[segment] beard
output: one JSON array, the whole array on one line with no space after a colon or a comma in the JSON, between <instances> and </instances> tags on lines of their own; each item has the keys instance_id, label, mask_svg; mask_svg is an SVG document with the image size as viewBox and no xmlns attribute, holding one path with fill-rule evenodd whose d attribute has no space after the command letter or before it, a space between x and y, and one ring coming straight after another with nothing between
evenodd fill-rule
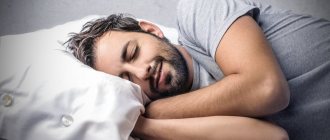
<instances>
[{"instance_id":1,"label":"beard","mask_svg":"<svg viewBox=\"0 0 330 140\"><path fill-rule=\"evenodd\" d=\"M161 50L161 54L155 58L156 65L158 65L161 63L167 63L172 67L173 71L174 72L170 72L165 78L165 81L166 85L170 85L168 89L164 91L162 91L156 88L154 84L153 84L155 79L151 79L149 85L150 83L150 90L157 95L157 98L162 98L176 95L181 94L188 91L190 88L188 84L188 79L189 73L187 63L184 58L183 56L177 48L166 39L166 38L162 39L158 38L167 45L162 46Z\"/></svg>"}]
</instances>

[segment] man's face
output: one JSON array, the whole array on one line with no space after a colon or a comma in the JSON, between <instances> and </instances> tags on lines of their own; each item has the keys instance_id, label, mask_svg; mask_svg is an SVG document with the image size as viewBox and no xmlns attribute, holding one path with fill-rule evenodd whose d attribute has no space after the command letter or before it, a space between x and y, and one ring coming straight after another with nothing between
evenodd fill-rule
<instances>
[{"instance_id":1,"label":"man's face","mask_svg":"<svg viewBox=\"0 0 330 140\"><path fill-rule=\"evenodd\" d=\"M152 100L154 100L163 97L174 95L187 91L188 87L188 70L187 65L183 57L177 49L169 43L166 42L152 35L145 33L129 32L113 31L109 31L96 40L95 45L95 69L110 74L129 80L139 85L147 96Z\"/></svg>"}]
</instances>

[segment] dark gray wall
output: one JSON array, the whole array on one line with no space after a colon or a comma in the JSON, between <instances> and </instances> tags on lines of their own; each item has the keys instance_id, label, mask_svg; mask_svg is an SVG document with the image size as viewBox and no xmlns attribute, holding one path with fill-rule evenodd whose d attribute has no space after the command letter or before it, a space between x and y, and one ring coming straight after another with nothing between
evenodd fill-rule
<instances>
[{"instance_id":1,"label":"dark gray wall","mask_svg":"<svg viewBox=\"0 0 330 140\"><path fill-rule=\"evenodd\" d=\"M73 20L81 18L88 15L95 14L110 15L108 14L123 12L132 14L139 18L150 20L171 27L175 27L175 21L177 0L0 0L0 35L15 34L29 32L41 29L47 28ZM322 17L330 20L330 0L258 0L264 3L275 5L273 6L285 9L291 9L296 12L313 15L317 17Z\"/></svg>"},{"instance_id":2,"label":"dark gray wall","mask_svg":"<svg viewBox=\"0 0 330 140\"><path fill-rule=\"evenodd\" d=\"M137 17L153 21L168 26L176 27L175 26L176 8L177 0L0 0L0 35L24 33L33 31L39 29L47 28L69 21L81 18L88 15L95 14L107 15L120 12L129 13Z\"/></svg>"}]
</instances>

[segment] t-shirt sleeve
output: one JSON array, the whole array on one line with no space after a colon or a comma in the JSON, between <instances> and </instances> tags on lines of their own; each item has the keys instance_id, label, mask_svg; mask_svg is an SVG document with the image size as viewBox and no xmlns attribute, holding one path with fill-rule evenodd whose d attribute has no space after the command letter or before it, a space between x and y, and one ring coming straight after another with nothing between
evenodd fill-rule
<instances>
[{"instance_id":1,"label":"t-shirt sleeve","mask_svg":"<svg viewBox=\"0 0 330 140\"><path fill-rule=\"evenodd\" d=\"M252 4L251 2L243 0L181 0L178 4L177 11L178 9L177 18L177 25L179 32L179 43L187 47L205 55L212 56L210 57L215 58L215 53L218 45L227 30L234 21L241 16L248 14L249 15L256 19L259 13L259 9Z\"/></svg>"}]
</instances>

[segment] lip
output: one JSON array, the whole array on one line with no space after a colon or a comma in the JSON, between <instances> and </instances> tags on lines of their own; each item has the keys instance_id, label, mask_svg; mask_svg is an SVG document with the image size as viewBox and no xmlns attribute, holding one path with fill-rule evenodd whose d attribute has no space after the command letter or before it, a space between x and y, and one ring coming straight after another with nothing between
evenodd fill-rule
<instances>
[{"instance_id":1,"label":"lip","mask_svg":"<svg viewBox=\"0 0 330 140\"><path fill-rule=\"evenodd\" d=\"M162 64L159 71L159 76L158 85L160 85L164 83L165 81L165 74L163 70L162 69Z\"/></svg>"},{"instance_id":2,"label":"lip","mask_svg":"<svg viewBox=\"0 0 330 140\"><path fill-rule=\"evenodd\" d=\"M158 65L156 72L155 79L155 83L154 83L156 88L158 88L159 85L162 79L161 80L162 76L162 68L163 62L160 62Z\"/></svg>"}]
</instances>

